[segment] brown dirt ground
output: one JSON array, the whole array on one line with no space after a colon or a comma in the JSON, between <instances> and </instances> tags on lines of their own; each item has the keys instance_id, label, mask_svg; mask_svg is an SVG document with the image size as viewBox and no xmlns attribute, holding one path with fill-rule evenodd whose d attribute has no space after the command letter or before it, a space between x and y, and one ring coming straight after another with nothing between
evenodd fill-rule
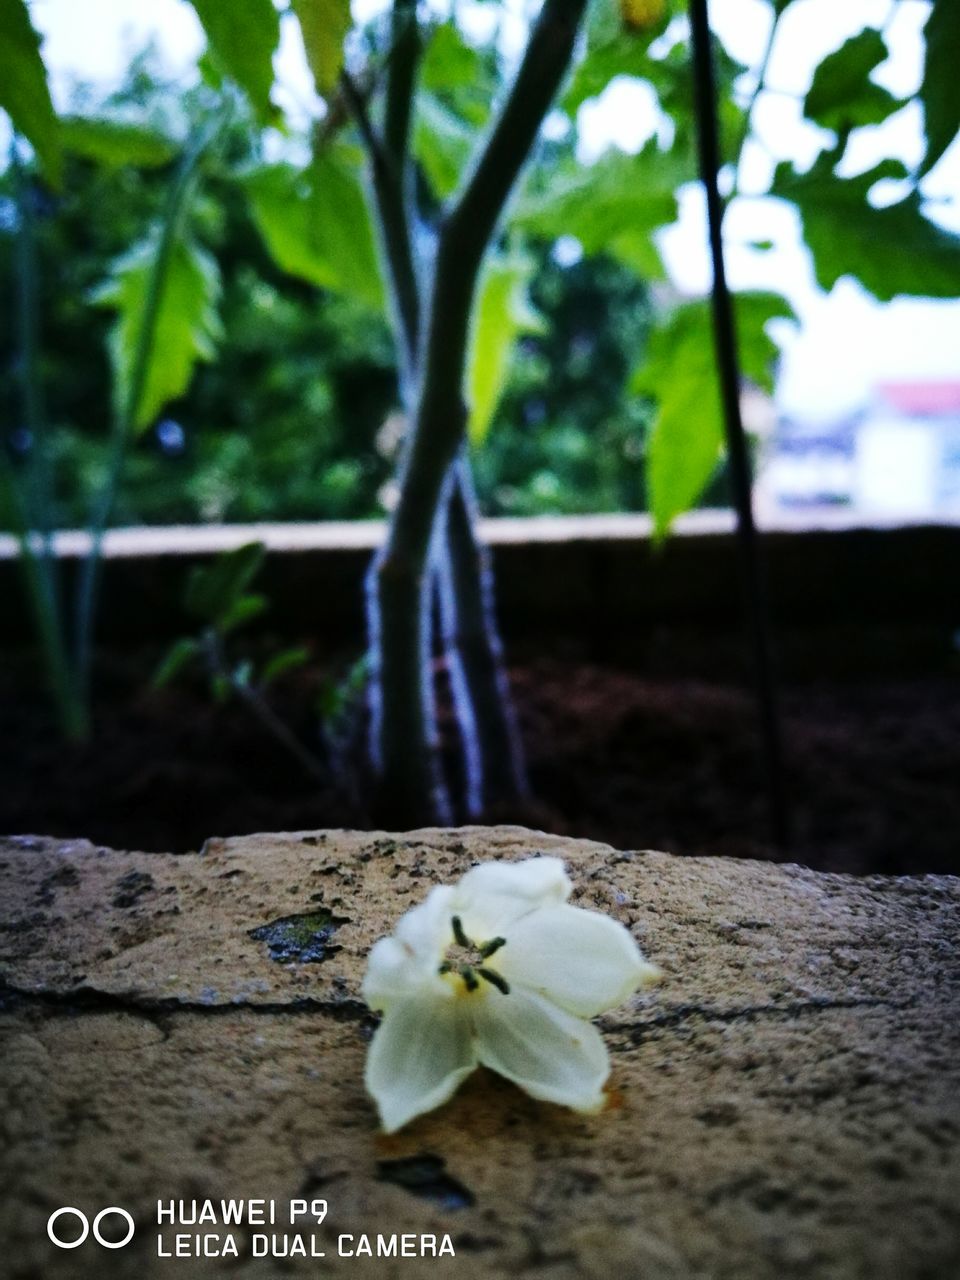
<instances>
[{"instance_id":1,"label":"brown dirt ground","mask_svg":"<svg viewBox=\"0 0 960 1280\"><path fill-rule=\"evenodd\" d=\"M943 676L893 680L827 681L786 687L783 702L794 837L786 856L770 844L754 711L750 694L731 682L652 678L591 663L560 658L517 665L511 672L537 803L519 812L497 812L490 819L520 821L560 834L585 835L623 848L658 847L686 854L710 853L799 862L815 868L863 873L956 872L960 866L956 837L960 821L960 679ZM235 706L215 707L198 685L151 692L144 685L154 655L113 659L102 664L95 744L90 748L65 747L43 714L23 672L8 663L0 682L5 727L0 755L0 830L74 837L143 850L196 850L208 836L268 830L373 825L362 804L339 789L317 787ZM276 708L307 742L316 737L315 677L293 675L276 691Z\"/></svg>"}]
</instances>

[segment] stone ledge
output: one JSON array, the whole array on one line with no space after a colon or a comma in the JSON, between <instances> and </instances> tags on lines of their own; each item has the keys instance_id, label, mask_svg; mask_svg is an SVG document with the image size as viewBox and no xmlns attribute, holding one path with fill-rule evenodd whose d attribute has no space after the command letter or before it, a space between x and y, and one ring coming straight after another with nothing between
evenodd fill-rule
<instances>
[{"instance_id":1,"label":"stone ledge","mask_svg":"<svg viewBox=\"0 0 960 1280\"><path fill-rule=\"evenodd\" d=\"M612 850L607 846L503 827L405 833L316 832L210 840L200 853L180 856L114 852L82 842L16 836L0 842L0 970L3 980L3 1248L12 1277L221 1275L220 1261L158 1261L148 1226L106 1264L98 1247L59 1253L45 1239L45 1217L62 1203L91 1209L119 1203L148 1225L158 1198L325 1196L330 1204L324 1263L287 1261L283 1273L477 1278L531 1270L549 1277L717 1278L790 1277L953 1280L960 1269L960 1005L958 975L960 880L948 877L861 880L771 864ZM478 1074L449 1105L389 1139L380 1136L362 1086L363 1057L372 1022L358 997L369 945L437 880L452 880L477 858L529 856L539 850L565 857L581 904L617 914L666 973L664 985L600 1020L614 1060L610 1109L592 1120L532 1101L495 1076ZM457 1259L336 1259L336 1236L365 1232L451 1233ZM427 1173L413 1190L383 1179L397 1159ZM244 1275L281 1275L281 1263L252 1260Z\"/></svg>"}]
</instances>

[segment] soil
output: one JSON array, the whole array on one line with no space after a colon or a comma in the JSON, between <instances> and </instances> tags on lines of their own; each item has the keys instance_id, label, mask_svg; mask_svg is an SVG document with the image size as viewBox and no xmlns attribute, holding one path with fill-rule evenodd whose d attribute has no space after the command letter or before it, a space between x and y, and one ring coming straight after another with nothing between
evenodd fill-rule
<instances>
[{"instance_id":1,"label":"soil","mask_svg":"<svg viewBox=\"0 0 960 1280\"><path fill-rule=\"evenodd\" d=\"M729 683L656 679L568 658L521 663L510 672L537 802L484 816L495 821L519 821L557 834L588 836L620 848L662 848L684 854L713 854L796 862L823 870L894 874L957 871L960 866L960 679L940 676L912 680L812 683L787 687L782 698L793 837L786 853L771 842L753 699L747 691ZM353 766L346 768L346 784L319 786L236 705L215 706L203 686L184 684L157 692L146 686L156 655L111 655L100 666L95 738L91 747L65 746L39 705L31 673L5 662L0 690L5 726L0 754L0 831L89 838L95 842L148 851L197 849L211 835L376 825L358 798L367 790ZM305 742L317 741L317 674L292 673L277 686L272 704ZM456 736L448 714L442 728L451 749Z\"/></svg>"}]
</instances>

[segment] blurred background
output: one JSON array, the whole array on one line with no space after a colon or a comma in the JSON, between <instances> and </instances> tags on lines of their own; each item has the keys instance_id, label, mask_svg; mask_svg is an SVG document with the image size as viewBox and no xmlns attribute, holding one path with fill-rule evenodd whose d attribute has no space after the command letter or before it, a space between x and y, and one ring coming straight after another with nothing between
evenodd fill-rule
<instances>
[{"instance_id":1,"label":"blurred background","mask_svg":"<svg viewBox=\"0 0 960 1280\"><path fill-rule=\"evenodd\" d=\"M841 507L869 520L960 515L960 300L896 296L879 301L855 272L822 289L794 206L767 193L778 162L808 170L832 136L803 110L819 62L867 30L881 30L887 54L869 78L897 100L882 120L852 130L837 173L852 176L893 158L914 172L925 154L921 85L927 0L794 0L782 15L760 93L752 100L772 20L766 0L725 0L712 6L713 25L726 53L726 85L732 104L752 103L751 129L738 163L737 191L726 220L728 268L734 288L782 293L797 315L768 325L778 347L772 397L759 390L745 399L745 418L758 446L757 501L760 519ZM384 320L345 291L320 290L277 268L234 181L211 179L194 213L199 236L216 254L222 280L218 356L153 423L132 452L114 520L120 524L366 518L382 515L396 498L391 469L399 436L392 352ZM702 195L692 173L676 175L677 217L654 232L664 277L652 281L615 250L585 253L575 230L535 226L523 249L534 256L527 291L540 331L518 334L493 419L475 458L481 506L488 515L644 511L650 406L627 388L658 304L705 295L710 280ZM163 204L165 173L112 166L79 147L69 159L69 183L38 208L43 370L57 466L56 525L81 526L103 475L110 385L107 338L112 316L90 305L91 293ZM33 0L57 111L152 126L181 137L211 107L197 65L206 41L197 13L185 0L156 0L147 7L124 0ZM638 154L651 138L669 143L678 125L645 77L616 73L548 118L540 165L609 166L610 156ZM232 162L303 158L306 132L323 113L292 14L282 19L274 98L284 120L254 136L239 108L228 140ZM485 59L491 94L522 47L527 17L522 3L457 3L457 27ZM925 217L938 227L960 230L960 147L954 142L918 186ZM29 429L17 426L13 316L5 308L0 322L7 449L15 459L30 449ZM13 226L9 169L0 210L0 276L6 296L13 292ZM870 202L887 206L912 190L910 176L877 180ZM696 498L701 506L725 503L721 473ZM365 0L354 9L357 21L375 24L384 5ZM680 16L658 40L668 51L685 20Z\"/></svg>"},{"instance_id":2,"label":"blurred background","mask_svg":"<svg viewBox=\"0 0 960 1280\"><path fill-rule=\"evenodd\" d=\"M846 872L956 870L960 761L960 155L956 63L960 24L956 0L713 0L727 266L736 301L742 392L782 688L781 716L794 838L788 848L772 840L736 553L714 357L705 203L697 173L689 23L681 0L591 0L573 69L545 124L480 281L467 369L470 455L482 514L484 535L494 546L498 607L534 799L524 811L485 814L636 847L781 858ZM387 4L357 0L338 37L334 69L321 94L292 1L253 4L262 28L243 38L215 0L9 0L26 25L0 29L0 68L26 68L41 41L34 79L0 75L0 138L0 498L0 707L0 825L151 849L198 847L211 833L369 824L363 575L397 497L397 463L406 428L359 132L344 104L339 61L374 104L391 43ZM425 40L413 130L418 245L425 249L504 96L538 6L522 0L425 0L418 10ZM463 768L446 658L438 643L433 662L445 770L461 792ZM166 274L141 395L130 397L145 320L166 244Z\"/></svg>"}]
</instances>

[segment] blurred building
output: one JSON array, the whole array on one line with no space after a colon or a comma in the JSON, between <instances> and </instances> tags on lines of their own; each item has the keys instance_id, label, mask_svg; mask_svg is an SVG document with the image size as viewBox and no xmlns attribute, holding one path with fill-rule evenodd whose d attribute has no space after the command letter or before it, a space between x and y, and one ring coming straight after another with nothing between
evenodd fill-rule
<instances>
[{"instance_id":1,"label":"blurred building","mask_svg":"<svg viewBox=\"0 0 960 1280\"><path fill-rule=\"evenodd\" d=\"M761 506L767 510L846 506L868 517L918 519L960 515L960 380L921 382L887 382L878 384L869 403L856 413L829 423L779 422L764 447L758 486Z\"/></svg>"}]
</instances>

